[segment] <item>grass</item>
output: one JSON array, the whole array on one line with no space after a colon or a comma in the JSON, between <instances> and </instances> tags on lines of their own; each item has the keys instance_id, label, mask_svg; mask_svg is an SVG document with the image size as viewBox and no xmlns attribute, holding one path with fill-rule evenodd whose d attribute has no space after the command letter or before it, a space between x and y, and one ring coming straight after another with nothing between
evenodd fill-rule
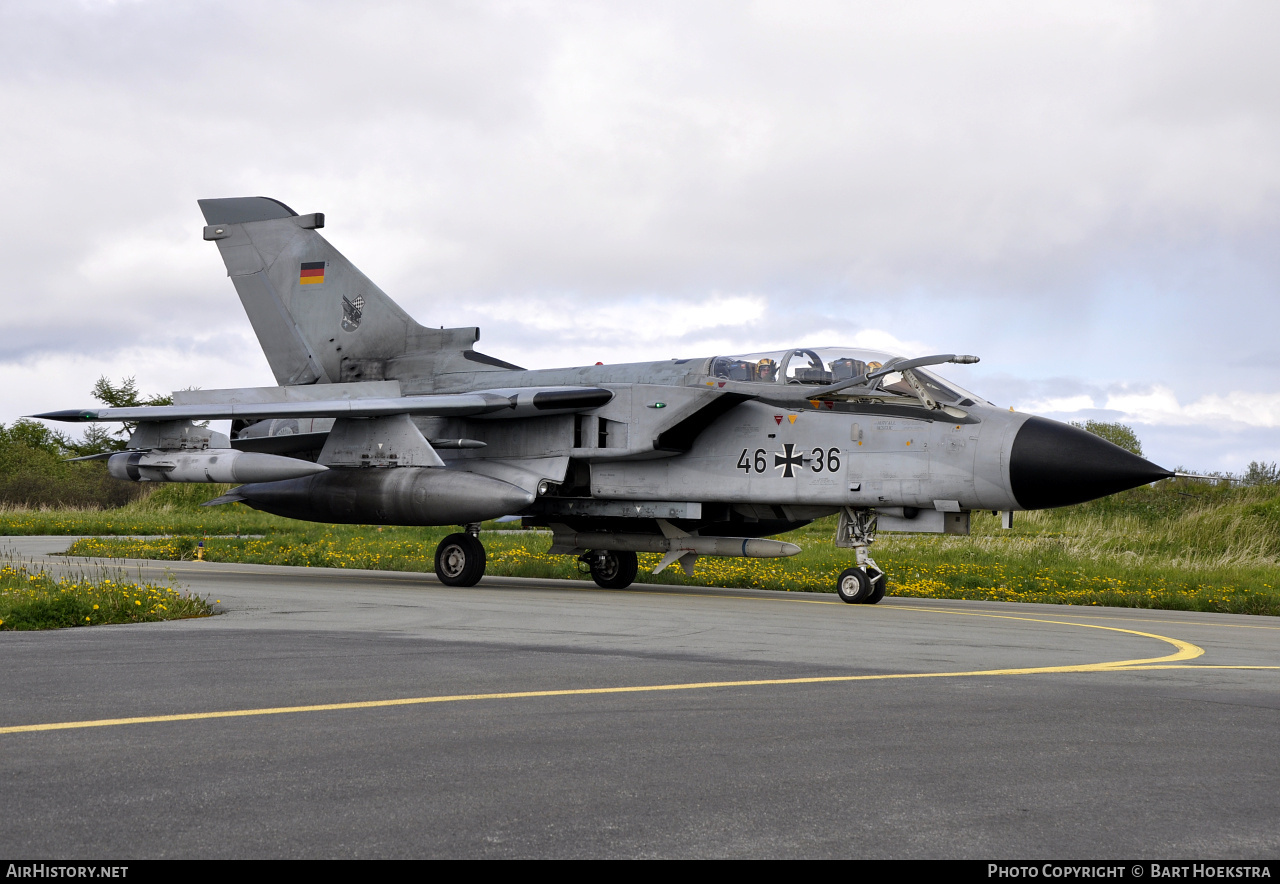
<instances>
[{"instance_id":1,"label":"grass","mask_svg":"<svg viewBox=\"0 0 1280 884\"><path fill-rule=\"evenodd\" d=\"M1168 481L1075 507L1017 515L1014 530L1004 531L989 513L975 513L969 537L881 535L871 553L890 576L889 594L900 596L1101 605L1280 615L1280 487L1232 488ZM142 540L119 537L78 541L72 551L76 555L176 560L194 558L197 542L204 539L206 559L304 566L431 571L436 542L456 529L316 525L267 516L238 505L201 509L192 504L222 492L218 486L167 486L143 502L112 511L0 511L0 533L169 534L165 539ZM804 552L790 559L764 560L703 558L691 579L674 567L657 576L647 574L659 557L641 555L641 582L662 584L748 587L787 591L833 591L835 576L851 564L852 552L832 546L835 519L821 520L783 537L800 545ZM543 533L494 534L489 531L486 524L487 574L586 579L572 557L546 555L550 537Z\"/></svg>"},{"instance_id":2,"label":"grass","mask_svg":"<svg viewBox=\"0 0 1280 884\"><path fill-rule=\"evenodd\" d=\"M199 505L224 493L232 486L213 484L187 484L173 483L163 485L145 498L115 509L96 509L0 507L0 535L49 535L254 534L290 533L296 530L299 523L252 510L242 505L203 507Z\"/></svg>"},{"instance_id":3,"label":"grass","mask_svg":"<svg viewBox=\"0 0 1280 884\"><path fill-rule=\"evenodd\" d=\"M11 556L0 559L0 630L36 630L118 623L150 622L208 616L215 612L205 599L181 591L175 586L129 578L122 570L100 566L81 569L73 574L56 576L42 566Z\"/></svg>"}]
</instances>

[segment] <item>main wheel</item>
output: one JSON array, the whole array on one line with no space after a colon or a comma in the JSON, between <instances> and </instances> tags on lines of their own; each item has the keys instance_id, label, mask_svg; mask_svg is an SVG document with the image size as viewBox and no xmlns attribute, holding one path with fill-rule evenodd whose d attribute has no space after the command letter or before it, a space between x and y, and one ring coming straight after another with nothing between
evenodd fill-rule
<instances>
[{"instance_id":1,"label":"main wheel","mask_svg":"<svg viewBox=\"0 0 1280 884\"><path fill-rule=\"evenodd\" d=\"M861 602L871 594L872 587L870 579L864 570L855 567L847 569L840 574L837 581L837 593L843 602L852 604Z\"/></svg>"},{"instance_id":2,"label":"main wheel","mask_svg":"<svg viewBox=\"0 0 1280 884\"><path fill-rule=\"evenodd\" d=\"M435 573L442 583L451 586L474 586L484 574L486 561L485 551L479 539L467 533L456 533L448 536L441 541L435 553Z\"/></svg>"},{"instance_id":3,"label":"main wheel","mask_svg":"<svg viewBox=\"0 0 1280 884\"><path fill-rule=\"evenodd\" d=\"M871 579L871 591L869 595L860 601L865 604L875 604L884 598L887 588L887 575L882 572L878 572L877 576Z\"/></svg>"},{"instance_id":4,"label":"main wheel","mask_svg":"<svg viewBox=\"0 0 1280 884\"><path fill-rule=\"evenodd\" d=\"M591 555L590 570L592 578L600 587L608 589L624 589L633 582L638 572L638 562L636 553L632 551L614 551L610 550Z\"/></svg>"}]
</instances>

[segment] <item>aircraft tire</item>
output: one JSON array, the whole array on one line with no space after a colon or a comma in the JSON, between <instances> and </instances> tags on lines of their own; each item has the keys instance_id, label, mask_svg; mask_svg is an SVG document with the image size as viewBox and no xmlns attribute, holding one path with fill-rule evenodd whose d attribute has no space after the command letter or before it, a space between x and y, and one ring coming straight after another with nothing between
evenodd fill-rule
<instances>
[{"instance_id":1,"label":"aircraft tire","mask_svg":"<svg viewBox=\"0 0 1280 884\"><path fill-rule=\"evenodd\" d=\"M455 533L444 538L438 546L435 555L435 572L438 579L446 585L464 587L474 586L484 574L486 562L485 550L478 538L466 533Z\"/></svg>"},{"instance_id":2,"label":"aircraft tire","mask_svg":"<svg viewBox=\"0 0 1280 884\"><path fill-rule=\"evenodd\" d=\"M598 586L608 589L624 589L633 583L638 571L638 561L636 553L632 551L611 551L603 551L604 561L593 560L590 566L591 576Z\"/></svg>"},{"instance_id":3,"label":"aircraft tire","mask_svg":"<svg viewBox=\"0 0 1280 884\"><path fill-rule=\"evenodd\" d=\"M876 577L871 580L871 591L869 595L860 601L861 603L868 604L875 604L884 598L887 588L887 575L881 572Z\"/></svg>"},{"instance_id":4,"label":"aircraft tire","mask_svg":"<svg viewBox=\"0 0 1280 884\"><path fill-rule=\"evenodd\" d=\"M847 569L840 574L837 580L836 587L837 593L842 601L852 604L864 601L872 592L872 582L864 570L855 567Z\"/></svg>"}]
</instances>

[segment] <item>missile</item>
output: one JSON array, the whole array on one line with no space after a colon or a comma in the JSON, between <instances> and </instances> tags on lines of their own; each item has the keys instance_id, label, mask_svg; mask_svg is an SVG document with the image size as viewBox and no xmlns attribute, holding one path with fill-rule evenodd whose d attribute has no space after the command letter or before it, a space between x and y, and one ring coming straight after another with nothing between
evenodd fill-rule
<instances>
[{"instance_id":1,"label":"missile","mask_svg":"<svg viewBox=\"0 0 1280 884\"><path fill-rule=\"evenodd\" d=\"M327 467L311 462L282 456L225 449L186 450L171 451L157 450L122 452L111 456L107 461L108 473L116 478L135 481L229 483L257 482L290 479L328 471Z\"/></svg>"},{"instance_id":2,"label":"missile","mask_svg":"<svg viewBox=\"0 0 1280 884\"><path fill-rule=\"evenodd\" d=\"M763 558L775 558L796 555L803 550L796 544L768 539L737 537L707 537L688 535L670 537L646 534L619 534L600 532L579 533L573 532L555 532L551 552L577 550L608 550L662 553L678 551L704 556L717 556Z\"/></svg>"},{"instance_id":3,"label":"missile","mask_svg":"<svg viewBox=\"0 0 1280 884\"><path fill-rule=\"evenodd\" d=\"M479 474L438 467L394 467L390 468L336 468L314 475L282 481L243 485L209 504L240 501L255 509L290 518L333 523L430 526L464 524L478 522L520 511L534 501L535 494L508 483Z\"/></svg>"}]
</instances>

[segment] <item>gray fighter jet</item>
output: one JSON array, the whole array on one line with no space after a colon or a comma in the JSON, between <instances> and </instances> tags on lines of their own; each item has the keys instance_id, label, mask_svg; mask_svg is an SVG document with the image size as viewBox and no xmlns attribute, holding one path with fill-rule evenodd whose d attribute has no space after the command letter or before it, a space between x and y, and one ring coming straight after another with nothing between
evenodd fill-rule
<instances>
[{"instance_id":1,"label":"gray fighter jet","mask_svg":"<svg viewBox=\"0 0 1280 884\"><path fill-rule=\"evenodd\" d=\"M796 545L767 538L832 514L840 515L835 545L853 550L851 566L835 580L845 602L874 603L884 596L887 579L868 552L878 530L967 535L974 510L1001 511L1007 528L1015 511L1076 504L1174 474L1072 426L999 408L930 370L935 365L976 363L977 357L946 354L911 359L857 348L806 348L628 364L528 370L474 350L479 329L421 326L322 237L323 214L299 215L275 199L252 197L201 200L205 240L215 243L275 376L277 387L174 392L174 406L81 409L36 415L51 420L138 422L126 451L109 456L108 469L116 477L138 481L244 483L210 504L238 501L285 517L322 522L463 527L438 544L435 572L448 585L473 586L485 572L480 522L512 514L553 531L551 553L577 556L603 588L626 588L637 574L637 551L663 554L655 573L677 562L690 574L699 556L780 557L800 552ZM230 418L231 438L195 422Z\"/></svg>"}]
</instances>

